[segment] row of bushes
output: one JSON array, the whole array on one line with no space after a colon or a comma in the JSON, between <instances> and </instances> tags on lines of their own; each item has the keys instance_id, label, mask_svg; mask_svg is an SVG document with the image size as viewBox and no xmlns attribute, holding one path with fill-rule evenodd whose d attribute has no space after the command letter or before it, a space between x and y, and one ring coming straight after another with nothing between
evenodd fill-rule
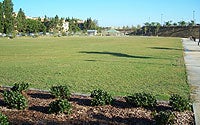
<instances>
[{"instance_id":1,"label":"row of bushes","mask_svg":"<svg viewBox=\"0 0 200 125\"><path fill-rule=\"evenodd\" d=\"M71 112L72 108L71 102L70 104L69 101L71 94L69 90L68 86L64 86L60 85L61 86L52 86L50 90L50 93L56 97L57 99L49 104L49 113L65 113L69 114ZM27 94L26 96L25 90L28 89L29 85L30 84L26 83L22 82L23 83L15 83L13 87L12 87L10 91L4 91L4 100L7 105L11 108L15 108L21 110L21 109L25 109L28 105ZM134 107L155 108L157 104L157 100L156 100L155 96L152 95L148 93L136 93L129 96L126 96L125 99L128 104ZM99 89L95 89L97 90L92 91L90 95L92 99L91 104L92 106L107 105L112 105L114 101L113 97L107 92L103 90ZM178 111L184 111L190 109L191 105L190 106L189 100L185 99L180 96L176 94L172 95L169 100L169 103L173 110ZM172 121L170 119L174 118L173 115L172 111L166 111L168 112L164 112L154 113L154 118L161 123L167 122L168 123Z\"/></svg>"}]
</instances>

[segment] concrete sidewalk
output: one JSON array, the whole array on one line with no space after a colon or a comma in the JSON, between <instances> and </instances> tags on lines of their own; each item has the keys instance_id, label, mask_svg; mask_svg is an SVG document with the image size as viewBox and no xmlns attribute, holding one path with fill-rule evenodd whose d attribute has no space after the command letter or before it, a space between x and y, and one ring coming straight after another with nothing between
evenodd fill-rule
<instances>
[{"instance_id":1,"label":"concrete sidewalk","mask_svg":"<svg viewBox=\"0 0 200 125\"><path fill-rule=\"evenodd\" d=\"M196 125L200 125L200 48L197 44L199 43L197 42L192 41L188 39L183 38L185 39L182 39L185 52L185 56L184 57L187 71L188 77L188 81L191 86L192 90L190 91L192 92L191 94L195 101L194 100L193 106L195 117L195 123Z\"/></svg>"}]
</instances>

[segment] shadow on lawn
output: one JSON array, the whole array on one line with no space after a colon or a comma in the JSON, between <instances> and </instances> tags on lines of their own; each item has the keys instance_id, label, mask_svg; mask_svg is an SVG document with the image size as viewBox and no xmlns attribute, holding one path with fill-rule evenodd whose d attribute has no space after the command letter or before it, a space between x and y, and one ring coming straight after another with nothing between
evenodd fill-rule
<instances>
[{"instance_id":1,"label":"shadow on lawn","mask_svg":"<svg viewBox=\"0 0 200 125\"><path fill-rule=\"evenodd\" d=\"M153 57L143 56L138 56L130 55L122 53L112 52L104 52L90 51L81 51L78 53L92 54L97 54L106 55L110 55L118 57L131 58L135 58L148 59Z\"/></svg>"},{"instance_id":2,"label":"shadow on lawn","mask_svg":"<svg viewBox=\"0 0 200 125\"><path fill-rule=\"evenodd\" d=\"M162 47L147 47L153 49L168 50L181 50L182 51L184 49L174 48Z\"/></svg>"}]
</instances>

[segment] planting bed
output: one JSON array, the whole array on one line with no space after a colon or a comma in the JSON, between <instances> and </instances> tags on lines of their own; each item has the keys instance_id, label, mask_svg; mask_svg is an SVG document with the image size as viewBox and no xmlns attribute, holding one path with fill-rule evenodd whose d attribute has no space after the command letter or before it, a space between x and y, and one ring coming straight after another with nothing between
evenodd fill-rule
<instances>
[{"instance_id":1,"label":"planting bed","mask_svg":"<svg viewBox=\"0 0 200 125\"><path fill-rule=\"evenodd\" d=\"M4 90L3 88L0 88L0 111L7 116L11 124L38 124L42 125L49 124L156 124L153 118L152 113L156 111L160 111L171 110L171 108L167 102L161 102L157 105L155 110L151 109L139 108L130 107L121 96L115 100L113 105L101 106L96 106L94 107L90 105L91 101L91 98L87 96L76 95L72 95L69 101L72 105L73 109L71 115L63 114L48 114L48 106L51 102L55 100L51 94L47 92L42 91L30 90L27 91L28 97L28 108L25 110L21 110L11 109L7 108L5 103L4 103L2 94ZM175 124L183 124L185 125L190 124L194 124L193 113L192 111L187 111L183 112L174 112L175 116Z\"/></svg>"}]
</instances>

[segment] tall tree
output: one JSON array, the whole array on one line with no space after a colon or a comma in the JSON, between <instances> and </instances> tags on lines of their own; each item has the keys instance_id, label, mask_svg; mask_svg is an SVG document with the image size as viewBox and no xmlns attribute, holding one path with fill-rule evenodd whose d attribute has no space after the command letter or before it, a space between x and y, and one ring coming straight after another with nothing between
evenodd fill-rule
<instances>
[{"instance_id":1,"label":"tall tree","mask_svg":"<svg viewBox=\"0 0 200 125\"><path fill-rule=\"evenodd\" d=\"M25 14L21 8L20 9L18 13L16 18L17 24L17 30L20 32L25 32L26 28L26 18Z\"/></svg>"},{"instance_id":2,"label":"tall tree","mask_svg":"<svg viewBox=\"0 0 200 125\"><path fill-rule=\"evenodd\" d=\"M4 0L3 2L3 6L4 18L5 16L4 21L4 32L7 34L12 33L14 29L14 24L13 9L13 5L12 0Z\"/></svg>"},{"instance_id":3,"label":"tall tree","mask_svg":"<svg viewBox=\"0 0 200 125\"><path fill-rule=\"evenodd\" d=\"M159 30L161 26L161 24L157 22L156 21L156 26L155 35L158 35Z\"/></svg>"},{"instance_id":4,"label":"tall tree","mask_svg":"<svg viewBox=\"0 0 200 125\"><path fill-rule=\"evenodd\" d=\"M168 27L170 27L172 25L172 21L167 21L167 23L166 21L164 25Z\"/></svg>"},{"instance_id":5,"label":"tall tree","mask_svg":"<svg viewBox=\"0 0 200 125\"><path fill-rule=\"evenodd\" d=\"M179 26L186 26L188 24L184 21L180 21L179 23L178 21Z\"/></svg>"},{"instance_id":6,"label":"tall tree","mask_svg":"<svg viewBox=\"0 0 200 125\"><path fill-rule=\"evenodd\" d=\"M4 23L3 14L3 5L0 1L0 33L3 33L4 28L4 24L3 21Z\"/></svg>"},{"instance_id":7,"label":"tall tree","mask_svg":"<svg viewBox=\"0 0 200 125\"><path fill-rule=\"evenodd\" d=\"M84 22L84 26L86 30L91 30L92 29L93 30L98 28L97 24L98 25L97 23L99 23L95 20L91 20L93 19L89 18Z\"/></svg>"}]
</instances>

